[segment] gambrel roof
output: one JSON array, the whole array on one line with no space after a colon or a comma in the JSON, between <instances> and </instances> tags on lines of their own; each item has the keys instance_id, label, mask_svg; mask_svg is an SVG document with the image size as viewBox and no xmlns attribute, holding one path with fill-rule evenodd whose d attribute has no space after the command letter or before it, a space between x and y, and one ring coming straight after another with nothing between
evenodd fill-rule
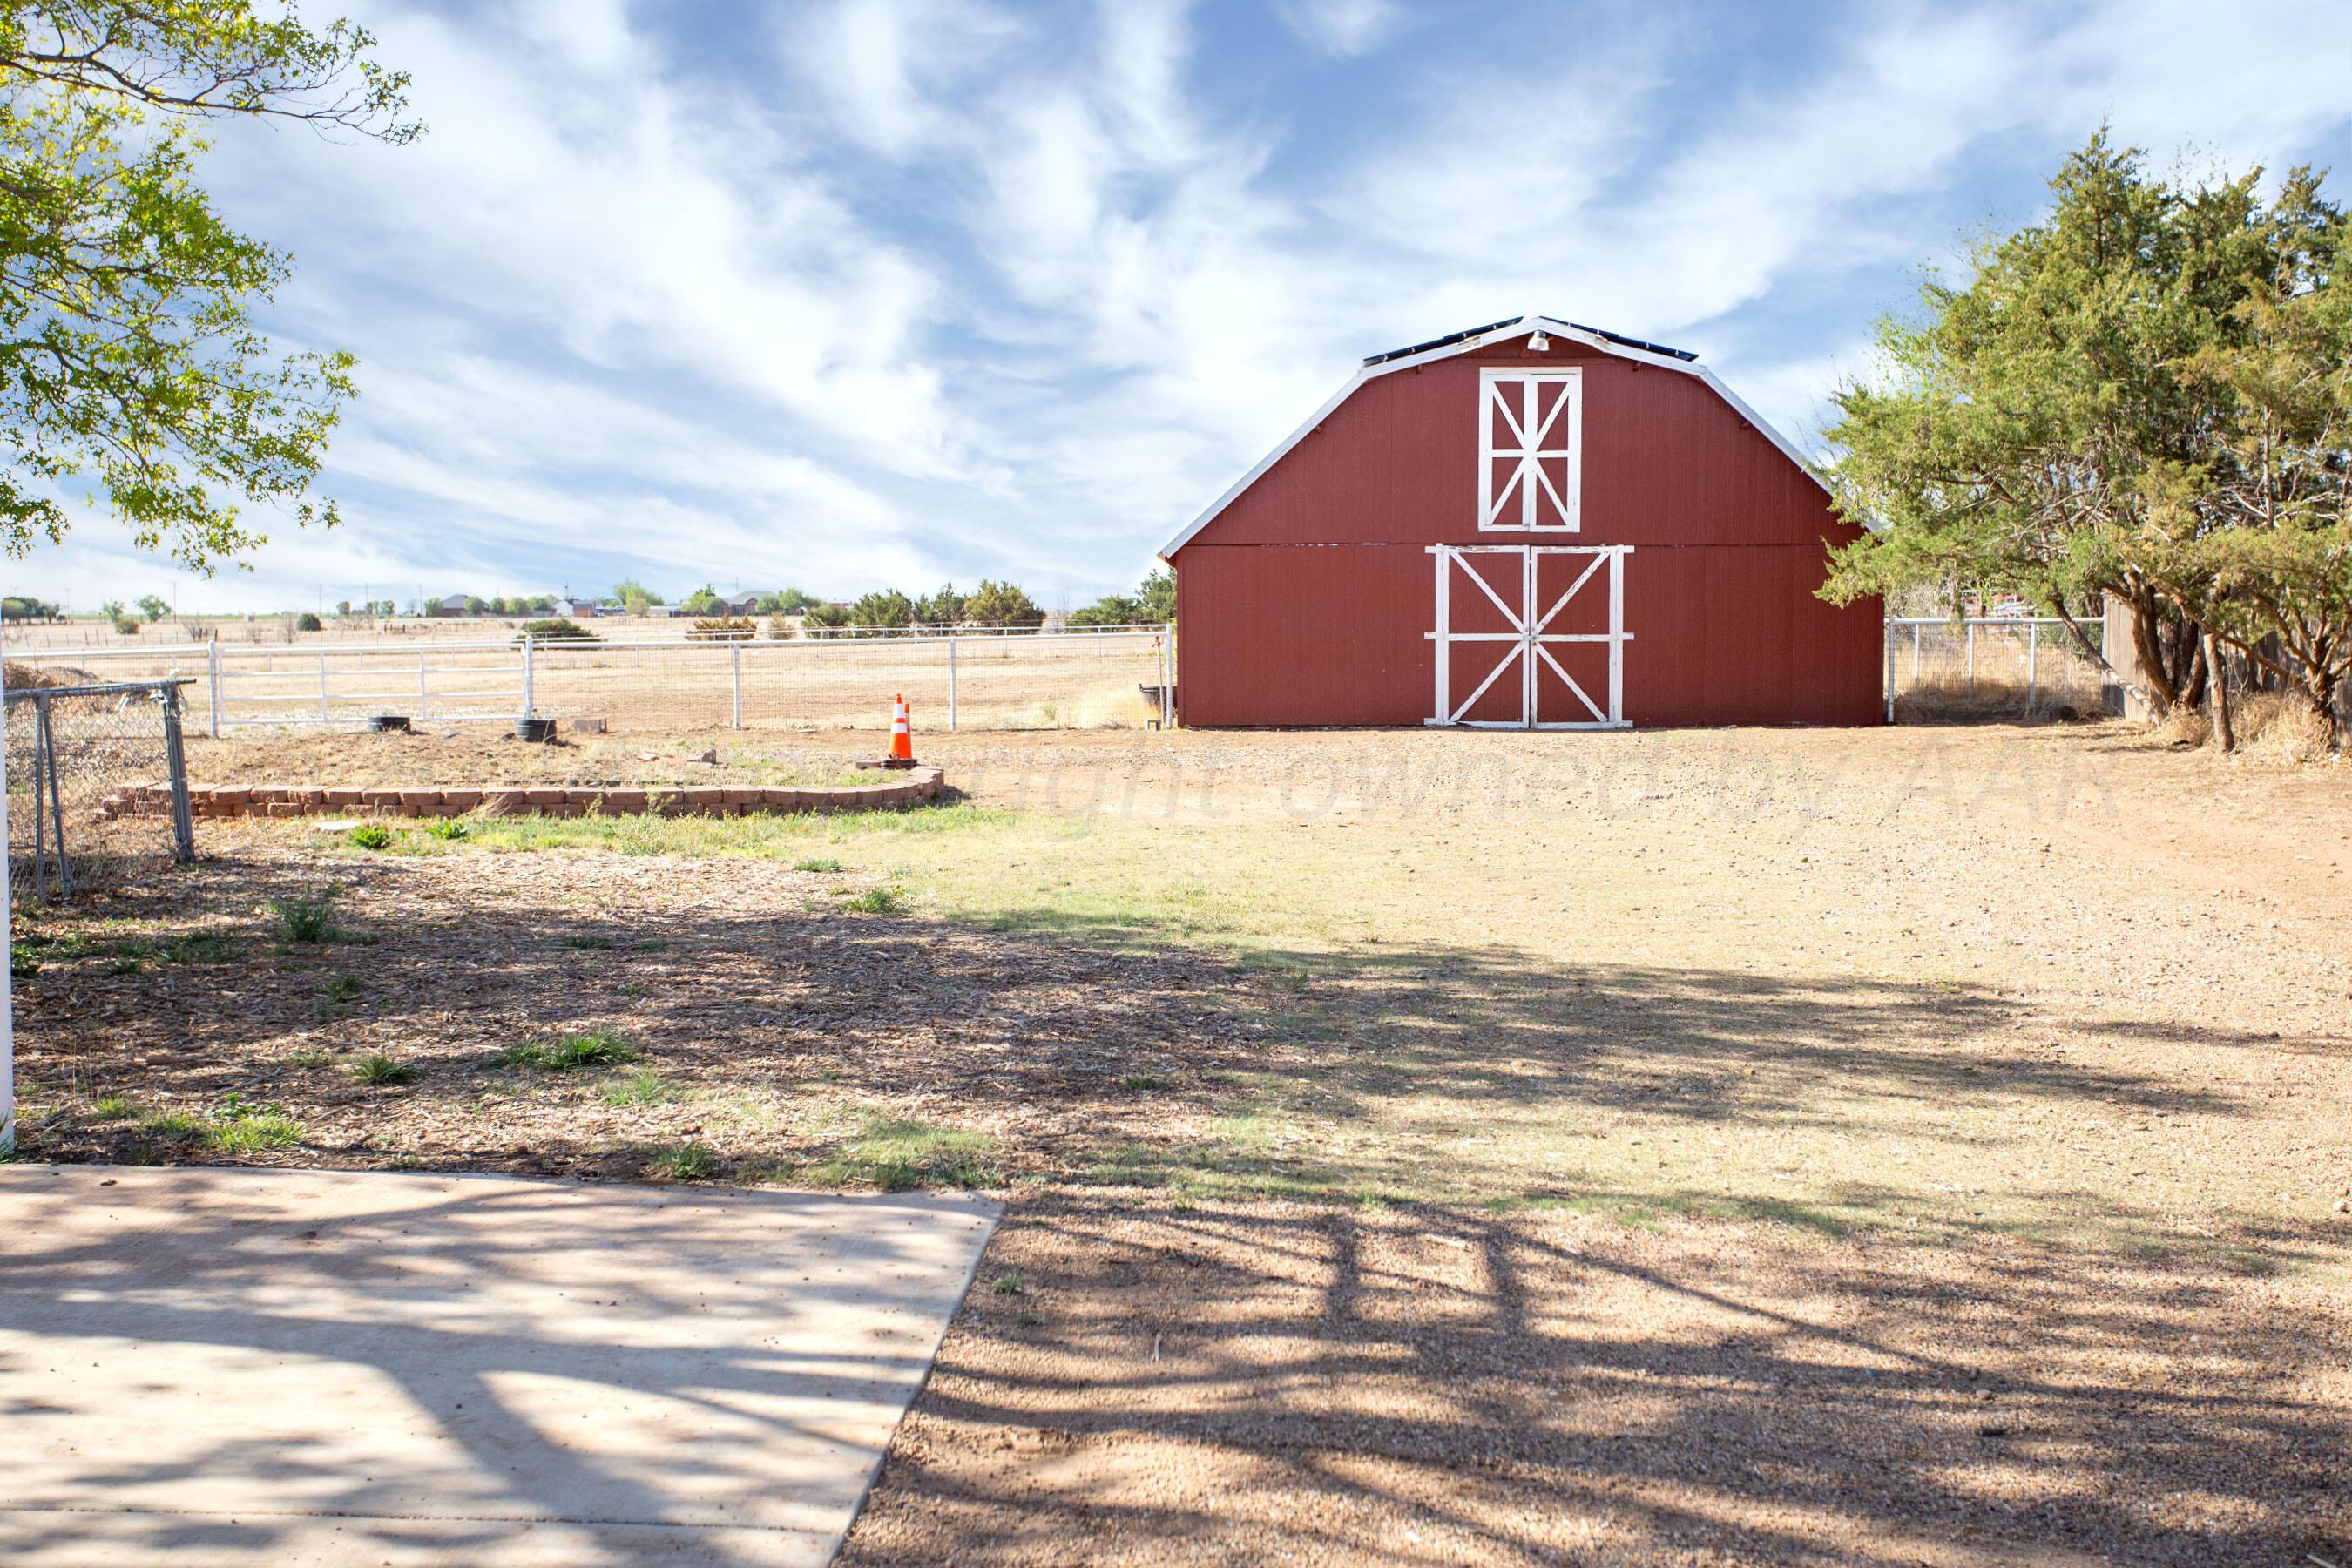
<instances>
[{"instance_id":1,"label":"gambrel roof","mask_svg":"<svg viewBox=\"0 0 2352 1568\"><path fill-rule=\"evenodd\" d=\"M1798 448L1696 360L1696 354L1556 318L1532 313L1366 358L1349 381L1261 461L1159 552L1163 562L1181 550L1367 382L1384 374L1537 332L1581 343L1609 354L1695 376L1709 387L1793 464L1827 490Z\"/></svg>"}]
</instances>

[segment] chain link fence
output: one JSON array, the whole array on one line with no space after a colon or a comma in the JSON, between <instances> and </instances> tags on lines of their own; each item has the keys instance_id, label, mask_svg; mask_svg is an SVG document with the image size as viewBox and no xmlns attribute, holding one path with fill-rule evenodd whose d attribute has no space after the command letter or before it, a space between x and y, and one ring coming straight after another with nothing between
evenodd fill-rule
<instances>
[{"instance_id":1,"label":"chain link fence","mask_svg":"<svg viewBox=\"0 0 2352 1568\"><path fill-rule=\"evenodd\" d=\"M2112 706L2111 677L2085 652L2065 623L2053 618L1974 617L1966 619L1894 618L1885 623L1885 675L1888 715L1895 721L1978 716L2094 715ZM2079 623L2095 648L2103 643L2103 625L2095 618Z\"/></svg>"},{"instance_id":2,"label":"chain link fence","mask_svg":"<svg viewBox=\"0 0 2352 1568\"><path fill-rule=\"evenodd\" d=\"M9 874L16 896L50 902L135 881L174 863L193 859L194 843L182 732L182 679L34 687L5 693Z\"/></svg>"}]
</instances>

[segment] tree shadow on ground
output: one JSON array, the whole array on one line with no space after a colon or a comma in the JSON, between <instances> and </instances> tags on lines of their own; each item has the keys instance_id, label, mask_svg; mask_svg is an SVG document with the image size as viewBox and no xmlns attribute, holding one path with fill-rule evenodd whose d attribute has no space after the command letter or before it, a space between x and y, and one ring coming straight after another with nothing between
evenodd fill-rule
<instances>
[{"instance_id":1,"label":"tree shadow on ground","mask_svg":"<svg viewBox=\"0 0 2352 1568\"><path fill-rule=\"evenodd\" d=\"M1184 1554L1412 1563L2089 1563L2109 1554L2148 1564L2339 1560L2349 1516L2342 1465L2352 1426L2340 1399L2313 1398L2308 1369L2341 1360L2347 1333L2315 1298L2252 1299L2195 1269L2110 1253L1980 1245L1927 1252L1810 1242L1748 1226L1645 1232L1567 1215L1293 1205L1099 1205L1054 1199L1018 1210L990 1249L991 1270L1016 1273L1019 1294L974 1291L907 1425L844 1562L1028 1562L1039 1542L1086 1538L1093 1562L1171 1561Z\"/></svg>"},{"instance_id":2,"label":"tree shadow on ground","mask_svg":"<svg viewBox=\"0 0 2352 1568\"><path fill-rule=\"evenodd\" d=\"M1577 1175L1575 1151L1649 1134L1830 1150L1851 1139L1896 1136L1990 1159L2040 1110L2197 1118L2239 1108L2228 1089L2107 1051L2070 1048L1991 988L1591 962L1563 965L1505 945L1222 952L1170 940L1153 919L1018 910L983 928L937 920L844 912L845 879L733 861L693 881L654 861L466 856L363 865L332 901L333 941L290 942L272 904L318 894L318 870L266 855L217 862L88 917L46 922L37 973L19 984L29 1151L47 1158L185 1159L205 1152L97 1104L106 1095L200 1115L228 1102L286 1105L304 1124L302 1144L258 1159L637 1176L664 1151L692 1143L699 1174L923 1184L1036 1178L1375 1196L1582 1200L1620 1210L1772 1218L1825 1230L1896 1219L1911 1193L1854 1160L1745 1190L1700 1183L1692 1158ZM2345 1043L2089 1019L2074 1034L2346 1057ZM2181 1239L2166 1219L2074 1190L2064 1175L2015 1190L2046 1207L2096 1207L2109 1226L2152 1242ZM624 1050L589 1071L538 1072L509 1058L516 1047L594 1034ZM2279 1263L2318 1244L2311 1227L2268 1221L2230 1237ZM411 1082L369 1087L347 1070L373 1052L415 1070ZM1492 1134L1542 1146L1533 1155L1465 1155L1464 1142ZM654 1075L633 1097L616 1071Z\"/></svg>"}]
</instances>

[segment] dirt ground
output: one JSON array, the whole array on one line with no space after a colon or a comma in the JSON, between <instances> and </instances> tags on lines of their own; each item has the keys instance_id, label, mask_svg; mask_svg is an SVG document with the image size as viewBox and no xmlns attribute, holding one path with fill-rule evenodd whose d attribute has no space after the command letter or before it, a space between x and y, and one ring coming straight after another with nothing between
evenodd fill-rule
<instances>
[{"instance_id":1,"label":"dirt ground","mask_svg":"<svg viewBox=\"0 0 2352 1568\"><path fill-rule=\"evenodd\" d=\"M2324 1563L2352 1568L2352 766L2217 761L2113 724L1592 735L1087 733L922 735L961 802L862 818L474 823L457 839L409 825L373 853L303 823L205 825L205 866L18 931L26 1147L31 1156L418 1165L804 1184L987 1184L1014 1205L850 1544L867 1563L1091 1561ZM876 736L615 735L661 756L720 747L716 771L838 768ZM434 759L420 784L478 779L479 744L367 737L337 767ZM304 754L254 740L196 749L208 781L280 774ZM278 909L329 889L336 941L292 942ZM377 1055L415 1076L363 1081ZM604 1041L570 1068L551 1049Z\"/></svg>"}]
</instances>

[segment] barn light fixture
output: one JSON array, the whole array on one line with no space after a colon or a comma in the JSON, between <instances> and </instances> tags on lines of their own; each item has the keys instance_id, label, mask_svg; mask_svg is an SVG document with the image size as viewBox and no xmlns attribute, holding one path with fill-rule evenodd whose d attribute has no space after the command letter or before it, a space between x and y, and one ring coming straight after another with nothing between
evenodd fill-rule
<instances>
[{"instance_id":1,"label":"barn light fixture","mask_svg":"<svg viewBox=\"0 0 2352 1568\"><path fill-rule=\"evenodd\" d=\"M1530 337L1528 346L1531 352L1541 353L1549 352L1550 345L1549 338L1542 331L1538 331Z\"/></svg>"}]
</instances>

